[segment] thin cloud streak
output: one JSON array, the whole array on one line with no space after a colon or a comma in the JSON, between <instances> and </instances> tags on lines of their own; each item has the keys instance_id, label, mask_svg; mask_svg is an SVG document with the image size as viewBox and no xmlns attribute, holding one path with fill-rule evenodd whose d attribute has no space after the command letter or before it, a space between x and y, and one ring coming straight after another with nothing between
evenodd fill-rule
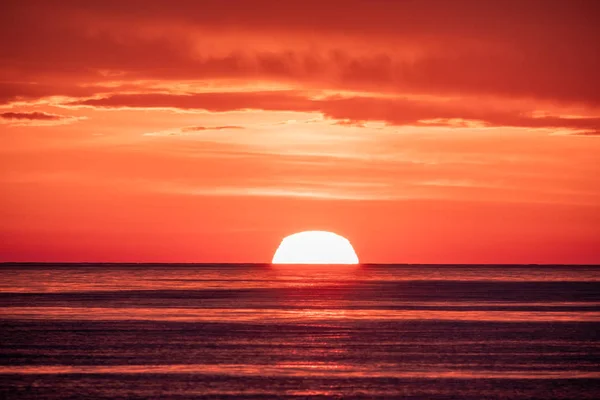
<instances>
[{"instance_id":1,"label":"thin cloud streak","mask_svg":"<svg viewBox=\"0 0 600 400\"><path fill-rule=\"evenodd\" d=\"M163 131L144 133L143 136L181 136L192 135L199 132L206 131L238 130L245 129L244 127L240 126L216 126L212 127L200 126L189 126L187 127Z\"/></svg>"},{"instance_id":2,"label":"thin cloud streak","mask_svg":"<svg viewBox=\"0 0 600 400\"><path fill-rule=\"evenodd\" d=\"M66 118L66 117L60 115L41 112L6 112L0 114L0 118L4 119L13 120L36 120L51 121L58 120Z\"/></svg>"},{"instance_id":3,"label":"thin cloud streak","mask_svg":"<svg viewBox=\"0 0 600 400\"><path fill-rule=\"evenodd\" d=\"M419 101L406 98L372 97L348 97L332 96L319 98L295 91L274 91L272 92L238 93L199 93L182 95L160 94L121 94L100 98L77 100L66 103L66 106L85 106L95 108L138 108L142 109L165 108L188 110L200 110L212 112L222 112L242 110L289 111L320 113L326 117L341 122L341 124L361 127L366 122L375 121L397 126L438 126L461 127L517 127L547 129L566 129L578 131L595 131L600 127L600 117L578 117L543 114L539 110L491 109L480 108L475 104L447 101Z\"/></svg>"},{"instance_id":4,"label":"thin cloud streak","mask_svg":"<svg viewBox=\"0 0 600 400\"><path fill-rule=\"evenodd\" d=\"M75 122L85 118L83 117L79 117L67 116L44 112L5 112L0 114L0 120L14 126L43 126L62 125Z\"/></svg>"}]
</instances>

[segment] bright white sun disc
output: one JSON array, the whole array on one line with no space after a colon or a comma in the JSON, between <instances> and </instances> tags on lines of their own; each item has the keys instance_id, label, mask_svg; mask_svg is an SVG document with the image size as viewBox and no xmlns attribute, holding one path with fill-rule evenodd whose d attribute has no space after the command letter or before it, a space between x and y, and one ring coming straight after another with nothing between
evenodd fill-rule
<instances>
[{"instance_id":1,"label":"bright white sun disc","mask_svg":"<svg viewBox=\"0 0 600 400\"><path fill-rule=\"evenodd\" d=\"M359 260L350 242L344 237L331 232L323 231L305 231L288 236L283 239L274 255L272 262L274 264L358 264Z\"/></svg>"}]
</instances>

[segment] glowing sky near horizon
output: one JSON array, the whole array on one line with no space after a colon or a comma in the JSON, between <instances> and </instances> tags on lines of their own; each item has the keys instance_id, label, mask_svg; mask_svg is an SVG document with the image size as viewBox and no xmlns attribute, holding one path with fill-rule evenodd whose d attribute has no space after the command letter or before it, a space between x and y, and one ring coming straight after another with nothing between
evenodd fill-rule
<instances>
[{"instance_id":1,"label":"glowing sky near horizon","mask_svg":"<svg viewBox=\"0 0 600 400\"><path fill-rule=\"evenodd\" d=\"M363 262L432 263L600 263L600 54L597 50L599 8L594 1L311 1L256 1L231 4L220 1L5 1L0 6L0 137L0 261L28 261L269 262L282 237L305 230L329 230L349 238Z\"/></svg>"}]
</instances>

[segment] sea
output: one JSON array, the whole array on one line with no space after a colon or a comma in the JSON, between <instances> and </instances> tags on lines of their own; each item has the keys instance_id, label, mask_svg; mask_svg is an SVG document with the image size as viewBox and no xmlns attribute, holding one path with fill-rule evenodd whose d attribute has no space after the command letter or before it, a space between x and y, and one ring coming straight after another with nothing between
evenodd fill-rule
<instances>
[{"instance_id":1,"label":"sea","mask_svg":"<svg viewBox=\"0 0 600 400\"><path fill-rule=\"evenodd\" d=\"M600 399L600 266L472 265L359 265L355 266L240 264L0 264L0 399L395 399Z\"/></svg>"}]
</instances>

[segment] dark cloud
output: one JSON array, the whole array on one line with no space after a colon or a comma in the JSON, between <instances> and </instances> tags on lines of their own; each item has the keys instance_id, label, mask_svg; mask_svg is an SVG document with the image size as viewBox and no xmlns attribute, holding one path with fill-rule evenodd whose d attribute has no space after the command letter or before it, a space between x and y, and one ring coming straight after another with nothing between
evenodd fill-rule
<instances>
[{"instance_id":1,"label":"dark cloud","mask_svg":"<svg viewBox=\"0 0 600 400\"><path fill-rule=\"evenodd\" d=\"M69 118L61 115L39 112L6 112L0 114L1 119L14 120L25 120L48 121L55 121Z\"/></svg>"},{"instance_id":2,"label":"dark cloud","mask_svg":"<svg viewBox=\"0 0 600 400\"><path fill-rule=\"evenodd\" d=\"M6 78L15 81L56 82L58 86L114 80L161 79L177 81L222 78L244 80L284 81L322 89L344 89L386 92L455 95L521 97L600 105L600 84L596 71L600 69L600 54L597 50L599 6L593 1L506 1L500 2L431 0L427 1L291 1L265 0L234 7L220 1L179 1L176 6L166 1L75 1L53 2L26 0L6 2L0 18L0 34L7 39L0 51L1 71Z\"/></svg>"},{"instance_id":3,"label":"dark cloud","mask_svg":"<svg viewBox=\"0 0 600 400\"><path fill-rule=\"evenodd\" d=\"M581 136L600 136L600 129L596 130L594 130L578 132L572 134L572 135Z\"/></svg>"},{"instance_id":4,"label":"dark cloud","mask_svg":"<svg viewBox=\"0 0 600 400\"><path fill-rule=\"evenodd\" d=\"M200 109L215 112L221 112L248 109L261 109L275 111L317 111L318 109L302 92L292 91L261 91L259 92L237 92L199 93L178 95L161 93L157 94L120 94L104 97L72 101L65 105L76 106L86 106L110 108L167 108L190 109Z\"/></svg>"},{"instance_id":5,"label":"dark cloud","mask_svg":"<svg viewBox=\"0 0 600 400\"><path fill-rule=\"evenodd\" d=\"M280 111L318 112L345 125L359 125L367 121L381 121L391 125L438 125L447 126L468 125L468 121L475 121L485 126L502 126L580 130L590 131L600 128L600 117L575 118L571 116L535 116L535 110L496 109L459 102L443 101L422 101L405 98L373 97L360 96L356 97L331 96L323 98L313 98L310 93L294 91L272 91L270 92L248 92L202 93L182 95L156 94L124 94L92 99L74 101L68 104L72 106L86 106L104 108L169 108L191 110L195 109L216 112L222 112L249 109Z\"/></svg>"},{"instance_id":6,"label":"dark cloud","mask_svg":"<svg viewBox=\"0 0 600 400\"><path fill-rule=\"evenodd\" d=\"M79 86L75 84L61 84L59 83L51 84L24 82L0 82L0 104L7 104L15 102L28 102L54 96L73 97L88 97L96 95L109 94L118 91L139 89L139 86L130 84L114 85L111 87L92 85Z\"/></svg>"}]
</instances>

